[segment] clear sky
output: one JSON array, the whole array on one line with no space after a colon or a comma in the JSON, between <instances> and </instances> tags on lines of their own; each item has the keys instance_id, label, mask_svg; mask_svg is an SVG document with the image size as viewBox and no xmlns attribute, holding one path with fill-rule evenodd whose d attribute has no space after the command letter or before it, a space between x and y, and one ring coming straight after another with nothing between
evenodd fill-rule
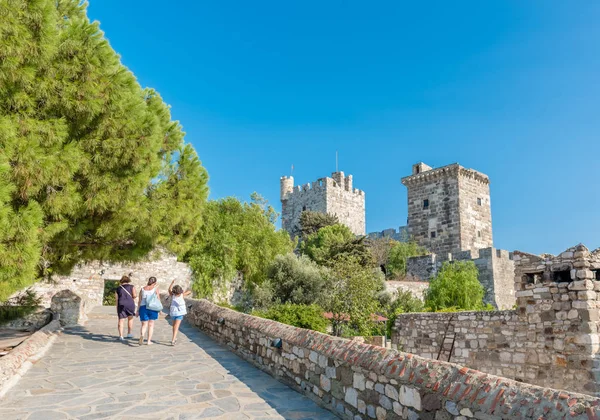
<instances>
[{"instance_id":1,"label":"clear sky","mask_svg":"<svg viewBox=\"0 0 600 420\"><path fill-rule=\"evenodd\" d=\"M335 150L339 151L340 169L354 175L354 186L366 191L367 231L376 231L406 223L406 191L399 181L418 160L437 167L456 162L488 174L491 180L492 214L495 246L503 249L555 253L581 242L592 248L600 247L600 1L567 2L546 0L446 1L415 2L411 1L223 1L90 0L89 17L99 21L111 44L143 85L155 88L172 107L173 118L180 120L210 174L211 199L233 195L244 199L257 190L279 210L279 176L288 174L293 163L296 183L307 183L335 171Z\"/></svg>"}]
</instances>

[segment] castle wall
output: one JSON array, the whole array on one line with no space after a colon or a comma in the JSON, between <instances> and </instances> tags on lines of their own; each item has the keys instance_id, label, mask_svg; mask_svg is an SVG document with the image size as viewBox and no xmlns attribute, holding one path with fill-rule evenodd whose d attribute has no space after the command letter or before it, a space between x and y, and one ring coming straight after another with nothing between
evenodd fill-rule
<instances>
[{"instance_id":1,"label":"castle wall","mask_svg":"<svg viewBox=\"0 0 600 420\"><path fill-rule=\"evenodd\" d=\"M461 250L472 250L493 247L489 179L480 177L476 171L460 170L458 179L459 193L460 231Z\"/></svg>"},{"instance_id":2,"label":"castle wall","mask_svg":"<svg viewBox=\"0 0 600 420\"><path fill-rule=\"evenodd\" d=\"M323 213L327 213L327 200L326 179L321 179L316 182L294 187L282 196L282 228L288 232L292 237L298 235L300 231L300 217L303 211L310 211Z\"/></svg>"},{"instance_id":3,"label":"castle wall","mask_svg":"<svg viewBox=\"0 0 600 420\"><path fill-rule=\"evenodd\" d=\"M571 411L573 419L592 419L600 415L597 399L568 391L561 392L521 383L476 371L450 363L437 361L302 329L222 308L203 300L186 299L189 310L186 320L223 344L241 357L337 414L346 419L457 419L561 419Z\"/></svg>"},{"instance_id":4,"label":"castle wall","mask_svg":"<svg viewBox=\"0 0 600 420\"><path fill-rule=\"evenodd\" d=\"M134 263L113 263L94 261L77 265L69 275L59 276L54 276L50 279L41 280L30 288L41 297L43 306L50 307L52 298L57 293L63 291L71 291L80 297L83 302L84 312L88 312L97 305L102 305L105 280L119 280L122 276L131 273L132 284L138 289L146 284L150 276L156 277L160 289L165 292L173 279L186 290L190 288L192 272L188 265L177 261L177 257L163 251L156 251L149 256L147 260Z\"/></svg>"},{"instance_id":5,"label":"castle wall","mask_svg":"<svg viewBox=\"0 0 600 420\"><path fill-rule=\"evenodd\" d=\"M404 351L427 357L437 358L445 337L455 337L450 361L489 373L552 388L565 389L600 396L600 360L598 356L600 349L599 325L600 267L600 252L590 253L583 245L568 250L557 257L548 256L542 257L516 252L514 256L515 272L514 278L517 301L517 310L486 312L403 314L398 316L392 336L392 345Z\"/></svg>"},{"instance_id":6,"label":"castle wall","mask_svg":"<svg viewBox=\"0 0 600 420\"><path fill-rule=\"evenodd\" d=\"M365 196L364 192L356 189L347 190L344 185L337 183L333 183L327 182L327 212L336 215L339 221L349 227L352 232L357 235L366 235L365 206Z\"/></svg>"},{"instance_id":7,"label":"castle wall","mask_svg":"<svg viewBox=\"0 0 600 420\"><path fill-rule=\"evenodd\" d=\"M367 234L368 237L372 239L388 238L400 242L407 242L410 238L408 231L408 226L401 226L398 230L391 228L378 232L372 232Z\"/></svg>"}]
</instances>

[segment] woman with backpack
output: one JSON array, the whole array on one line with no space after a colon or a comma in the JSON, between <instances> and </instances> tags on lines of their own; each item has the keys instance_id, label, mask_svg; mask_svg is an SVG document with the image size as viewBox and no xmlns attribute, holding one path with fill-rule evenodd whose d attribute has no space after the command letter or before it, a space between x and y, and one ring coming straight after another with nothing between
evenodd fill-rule
<instances>
[{"instance_id":1,"label":"woman with backpack","mask_svg":"<svg viewBox=\"0 0 600 420\"><path fill-rule=\"evenodd\" d=\"M129 276L124 275L121 279L119 287L115 290L117 306L119 340L124 341L123 332L125 319L127 319L128 333L126 338L133 338L132 332L133 326L133 318L136 312L135 298L137 298L137 294L134 286L130 284L131 280Z\"/></svg>"},{"instance_id":2,"label":"woman with backpack","mask_svg":"<svg viewBox=\"0 0 600 420\"><path fill-rule=\"evenodd\" d=\"M158 319L159 311L163 310L160 301L160 293L158 287L156 277L150 277L146 286L145 286L140 289L138 314L141 322L141 332L139 341L139 345L143 345L146 330L148 330L147 345L151 345L154 326L154 321Z\"/></svg>"}]
</instances>

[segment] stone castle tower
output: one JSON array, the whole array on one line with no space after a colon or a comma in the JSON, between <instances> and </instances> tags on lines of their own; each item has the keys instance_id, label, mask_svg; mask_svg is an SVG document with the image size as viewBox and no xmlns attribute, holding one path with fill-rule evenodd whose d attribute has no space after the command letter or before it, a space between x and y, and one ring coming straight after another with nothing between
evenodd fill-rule
<instances>
[{"instance_id":1,"label":"stone castle tower","mask_svg":"<svg viewBox=\"0 0 600 420\"><path fill-rule=\"evenodd\" d=\"M333 214L337 216L340 222L348 226L355 235L365 235L365 195L363 191L353 188L353 182L352 175L345 176L343 172L333 172L332 177L321 178L314 182L299 186L294 186L294 177L280 177L280 196L282 204L282 227L293 236L298 235L300 215L304 211L309 211Z\"/></svg>"},{"instance_id":2,"label":"stone castle tower","mask_svg":"<svg viewBox=\"0 0 600 420\"><path fill-rule=\"evenodd\" d=\"M488 176L475 170L464 168L457 163L434 169L423 163L416 163L412 169L412 175L402 178L402 183L408 188L408 233L418 244L426 248L431 252L440 255L462 251L472 251L493 247L489 180Z\"/></svg>"}]
</instances>

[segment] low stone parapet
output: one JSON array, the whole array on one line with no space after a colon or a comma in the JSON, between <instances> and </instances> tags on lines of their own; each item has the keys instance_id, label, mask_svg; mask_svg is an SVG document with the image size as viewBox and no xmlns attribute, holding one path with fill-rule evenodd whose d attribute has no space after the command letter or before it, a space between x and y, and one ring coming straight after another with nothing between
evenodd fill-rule
<instances>
[{"instance_id":1,"label":"low stone parapet","mask_svg":"<svg viewBox=\"0 0 600 420\"><path fill-rule=\"evenodd\" d=\"M243 358L344 418L415 419L461 418L494 419L560 419L564 418L593 419L600 415L600 400L589 396L534 386L487 374L450 363L438 361L294 327L222 308L205 300L188 299L188 321L228 347Z\"/></svg>"},{"instance_id":2,"label":"low stone parapet","mask_svg":"<svg viewBox=\"0 0 600 420\"><path fill-rule=\"evenodd\" d=\"M54 320L33 334L15 348L7 355L0 358L0 398L2 398L11 387L17 382L36 360L43 356L53 343L61 327L59 320Z\"/></svg>"}]
</instances>

